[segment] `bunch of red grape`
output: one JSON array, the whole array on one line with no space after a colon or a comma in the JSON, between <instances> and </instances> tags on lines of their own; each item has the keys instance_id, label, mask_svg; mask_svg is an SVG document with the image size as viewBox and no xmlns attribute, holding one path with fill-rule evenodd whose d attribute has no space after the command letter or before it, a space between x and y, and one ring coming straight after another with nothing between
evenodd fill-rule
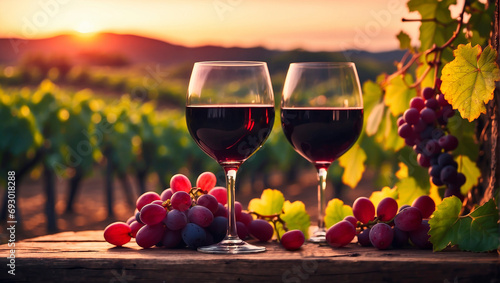
<instances>
[{"instance_id":1,"label":"bunch of red grape","mask_svg":"<svg viewBox=\"0 0 500 283\"><path fill-rule=\"evenodd\" d=\"M450 134L446 134L446 127L449 118L453 117L455 112L451 106L440 92L438 86L436 91L432 88L424 88L422 92L422 97L415 97L411 99L410 106L398 120L398 133L400 137L404 138L407 145L412 147L417 155L417 161L420 166L427 168L431 179L431 182L437 186L446 186L445 197L454 195L462 199L464 198L459 189L466 182L466 178L464 174L457 172L458 165L449 152L457 148L458 144L458 139L454 136Z\"/></svg>"},{"instance_id":2,"label":"bunch of red grape","mask_svg":"<svg viewBox=\"0 0 500 283\"><path fill-rule=\"evenodd\" d=\"M398 205L395 199L391 198L384 198L378 205L376 209L372 202L367 198L363 197L357 198L352 207L354 216L348 216L328 229L326 236L327 242L333 247L341 247L351 243L357 234L358 243L362 246L373 246L379 249L387 249L390 247L398 248L403 247L411 243L420 248L431 248L428 232L430 227L427 219L431 216L435 209L435 202L428 196L421 196L415 200L411 206L405 205L398 209Z\"/></svg>"},{"instance_id":3,"label":"bunch of red grape","mask_svg":"<svg viewBox=\"0 0 500 283\"><path fill-rule=\"evenodd\" d=\"M183 174L175 174L170 181L170 188L163 191L160 195L155 192L146 192L136 200L136 214L129 218L127 222L116 222L107 226L104 231L104 239L111 244L121 246L129 242L134 237L137 244L143 248L149 248L155 246L167 248L177 248L182 247L195 248L220 242L226 236L228 221L228 211L226 207L227 197L227 188L216 186L216 176L210 172L203 172L196 181L196 187L192 188L190 180ZM239 202L235 202L235 216L238 236L243 240L250 236L260 241L265 242L271 240L274 233L274 227L268 221L260 219L254 219L252 215L242 210L242 206ZM281 242L284 247L291 250L300 248L304 241L304 235L299 231L302 235L302 243L299 236L295 230L285 233L282 237Z\"/></svg>"}]
</instances>

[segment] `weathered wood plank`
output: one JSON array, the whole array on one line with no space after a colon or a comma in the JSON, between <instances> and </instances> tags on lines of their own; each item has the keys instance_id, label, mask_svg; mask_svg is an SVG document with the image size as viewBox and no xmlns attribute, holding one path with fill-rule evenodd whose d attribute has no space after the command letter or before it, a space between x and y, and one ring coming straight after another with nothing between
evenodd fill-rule
<instances>
[{"instance_id":1,"label":"weathered wood plank","mask_svg":"<svg viewBox=\"0 0 500 283\"><path fill-rule=\"evenodd\" d=\"M352 282L489 282L500 281L500 259L496 253L469 253L452 250L436 253L426 250L411 249L380 251L373 248L365 248L352 244L345 248L335 249L308 243L299 251L291 252L285 250L275 243L264 243L268 250L266 253L242 255L212 255L184 249L170 250L156 248L144 250L132 242L122 247L114 247L103 240L101 231L85 231L83 232L67 232L32 239L16 243L16 276L9 275L6 270L0 273L0 282L172 282L323 282L327 281ZM2 244L0 251L4 255L9 253L10 248ZM3 256L0 264L5 267L8 260Z\"/></svg>"}]
</instances>

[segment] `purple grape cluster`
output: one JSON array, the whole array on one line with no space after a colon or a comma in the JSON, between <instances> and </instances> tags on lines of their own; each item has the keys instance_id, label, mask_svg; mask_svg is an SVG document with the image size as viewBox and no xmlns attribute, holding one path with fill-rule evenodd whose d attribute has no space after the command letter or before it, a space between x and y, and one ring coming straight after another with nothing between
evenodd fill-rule
<instances>
[{"instance_id":1,"label":"purple grape cluster","mask_svg":"<svg viewBox=\"0 0 500 283\"><path fill-rule=\"evenodd\" d=\"M358 243L362 246L373 246L381 250L390 248L391 247L398 248L406 246L410 244L424 249L433 247L429 240L428 232L430 228L427 220L433 213L435 209L435 202L428 196L421 196L414 201L411 206L406 205L398 209L398 203L392 198L386 198L379 202L376 209L372 202L367 198L363 197L357 198L353 205L353 216L348 216L328 229L326 236L327 243L334 247L341 247L351 243L357 234Z\"/></svg>"},{"instance_id":2,"label":"purple grape cluster","mask_svg":"<svg viewBox=\"0 0 500 283\"><path fill-rule=\"evenodd\" d=\"M454 195L462 199L464 198L460 191L461 186L466 183L466 178L464 174L457 172L458 166L450 152L456 149L458 145L458 139L454 136L446 132L446 128L449 118L453 117L455 112L442 93L432 88L428 87L423 89L421 97L415 97L411 99L409 107L398 120L398 132L399 136L405 139L406 145L411 146L417 155L417 161L420 166L427 168L430 176L431 182L437 186L446 186L445 197ZM439 90L439 86L435 89Z\"/></svg>"},{"instance_id":3,"label":"purple grape cluster","mask_svg":"<svg viewBox=\"0 0 500 283\"><path fill-rule=\"evenodd\" d=\"M131 238L135 238L137 244L143 248L150 248L154 246L169 248L178 248L182 247L195 248L220 242L226 236L228 221L228 211L226 207L227 197L226 187L216 187L216 176L210 172L205 172L198 177L195 188L191 188L191 183L187 177L181 174L174 175L171 179L169 188L163 191L160 195L155 192L148 192L141 195L136 202L136 214L129 218L127 222L116 222L108 225L104 231L104 236L107 242L120 246L129 242ZM252 215L242 210L242 206L239 202L235 202L235 215L238 235L242 240L251 236L259 241L266 242L272 239L274 232L274 227L268 221L261 219L254 219ZM298 230L291 230L282 235L282 245L287 249L292 250L300 248L304 242L304 234Z\"/></svg>"}]
</instances>

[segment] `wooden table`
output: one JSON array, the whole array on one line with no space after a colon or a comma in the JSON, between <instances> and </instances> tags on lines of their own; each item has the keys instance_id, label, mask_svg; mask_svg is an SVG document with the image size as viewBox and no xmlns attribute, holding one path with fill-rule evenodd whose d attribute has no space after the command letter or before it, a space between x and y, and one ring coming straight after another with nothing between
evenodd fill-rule
<instances>
[{"instance_id":1,"label":"wooden table","mask_svg":"<svg viewBox=\"0 0 500 283\"><path fill-rule=\"evenodd\" d=\"M307 243L300 250L293 252L287 251L275 243L264 243L268 251L264 253L241 255L216 255L204 254L190 250L169 250L157 248L142 250L133 241L122 247L115 247L105 242L101 231L84 231L82 232L65 232L22 241L16 243L15 276L8 274L6 266L10 249L7 245L0 245L1 261L0 282L196 282L200 283L207 282L438 282L442 283L483 282L500 282L500 258L497 253L471 253L452 250L434 253L428 250L409 249L380 251L373 248L360 247L354 244L338 249Z\"/></svg>"}]
</instances>

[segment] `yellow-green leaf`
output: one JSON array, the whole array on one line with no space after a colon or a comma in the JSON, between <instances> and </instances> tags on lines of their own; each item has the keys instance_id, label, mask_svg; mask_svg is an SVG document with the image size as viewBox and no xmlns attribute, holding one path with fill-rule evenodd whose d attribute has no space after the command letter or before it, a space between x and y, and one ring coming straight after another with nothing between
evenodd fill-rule
<instances>
[{"instance_id":1,"label":"yellow-green leaf","mask_svg":"<svg viewBox=\"0 0 500 283\"><path fill-rule=\"evenodd\" d=\"M248 206L248 210L256 212L262 215L271 215L278 214L282 212L283 206L285 200L283 194L278 190L267 189L263 191L263 192L260 198L255 198L251 200Z\"/></svg>"},{"instance_id":2,"label":"yellow-green leaf","mask_svg":"<svg viewBox=\"0 0 500 283\"><path fill-rule=\"evenodd\" d=\"M401 76L397 76L391 80L389 84L386 89L385 103L389 108L393 116L397 117L398 116L404 113L405 110L409 107L409 103L412 98L416 96L416 89L408 87L413 83L413 77L409 74L405 74L404 78Z\"/></svg>"},{"instance_id":3,"label":"yellow-green leaf","mask_svg":"<svg viewBox=\"0 0 500 283\"><path fill-rule=\"evenodd\" d=\"M401 180L396 183L397 190L399 195L398 204L400 207L406 204L411 205L413 201L417 198L422 195L427 195L430 191L424 189L419 186L414 178L410 177Z\"/></svg>"},{"instance_id":4,"label":"yellow-green leaf","mask_svg":"<svg viewBox=\"0 0 500 283\"><path fill-rule=\"evenodd\" d=\"M412 49L411 44L411 39L408 34L402 31L399 31L401 32L397 35L397 39L399 40L400 45L400 49L404 50L408 49Z\"/></svg>"},{"instance_id":5,"label":"yellow-green leaf","mask_svg":"<svg viewBox=\"0 0 500 283\"><path fill-rule=\"evenodd\" d=\"M280 217L286 223L286 227L290 230L294 230L296 229L301 230L304 234L306 239L310 237L308 235L308 231L310 224L310 217L307 212L304 203L300 201L296 201L292 203L288 200L283 203L283 213ZM279 233L282 235L282 232Z\"/></svg>"},{"instance_id":6,"label":"yellow-green leaf","mask_svg":"<svg viewBox=\"0 0 500 283\"><path fill-rule=\"evenodd\" d=\"M461 193L465 195L475 186L477 185L479 177L481 176L481 173L479 169L476 165L476 163L471 161L468 156L461 155L456 158L456 162L458 163L458 170L456 171L463 173L466 177L466 182L461 188Z\"/></svg>"},{"instance_id":7,"label":"yellow-green leaf","mask_svg":"<svg viewBox=\"0 0 500 283\"><path fill-rule=\"evenodd\" d=\"M364 163L367 157L363 149L356 143L352 148L339 158L339 164L344 168L344 172L342 178L343 183L351 187L352 188L356 187L356 186L361 179L362 175L365 170L365 166Z\"/></svg>"},{"instance_id":8,"label":"yellow-green leaf","mask_svg":"<svg viewBox=\"0 0 500 283\"><path fill-rule=\"evenodd\" d=\"M466 45L459 45L454 52L455 59L444 66L441 77L442 81L441 89L447 101L452 105L454 109L458 109L462 117L471 121L477 118L482 113L486 112L485 104L489 102L493 97L493 92L495 88L495 81L500 80L500 71L496 61L497 53L489 46L482 51L479 45L472 47L470 43Z\"/></svg>"},{"instance_id":9,"label":"yellow-green leaf","mask_svg":"<svg viewBox=\"0 0 500 283\"><path fill-rule=\"evenodd\" d=\"M383 102L380 103L374 106L371 112L368 117L365 129L367 136L371 136L377 133L378 130L383 117L384 113L385 106Z\"/></svg>"},{"instance_id":10,"label":"yellow-green leaf","mask_svg":"<svg viewBox=\"0 0 500 283\"><path fill-rule=\"evenodd\" d=\"M377 207L380 201L387 197L390 197L397 200L399 196L397 189L398 188L392 188L385 186L387 187L383 187L380 191L374 191L369 198L371 200L375 207Z\"/></svg>"},{"instance_id":11,"label":"yellow-green leaf","mask_svg":"<svg viewBox=\"0 0 500 283\"><path fill-rule=\"evenodd\" d=\"M352 209L349 205L345 205L343 201L339 199L335 198L328 202L327 206L325 210L325 226L328 228L340 221L344 219L346 216L353 215Z\"/></svg>"}]
</instances>

